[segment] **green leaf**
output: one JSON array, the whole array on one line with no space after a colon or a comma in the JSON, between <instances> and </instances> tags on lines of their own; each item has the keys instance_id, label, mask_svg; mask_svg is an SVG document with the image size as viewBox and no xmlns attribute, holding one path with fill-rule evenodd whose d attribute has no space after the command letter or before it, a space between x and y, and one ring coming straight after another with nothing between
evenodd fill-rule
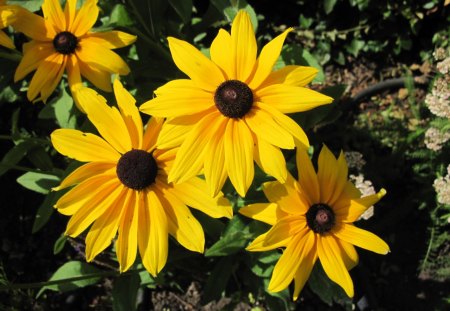
<instances>
[{"instance_id":1,"label":"green leaf","mask_svg":"<svg viewBox=\"0 0 450 311\"><path fill-rule=\"evenodd\" d=\"M50 189L58 185L60 180L57 176L49 174L33 172L28 172L17 178L17 182L24 187L30 190L40 193L45 194L49 193Z\"/></svg>"},{"instance_id":2,"label":"green leaf","mask_svg":"<svg viewBox=\"0 0 450 311\"><path fill-rule=\"evenodd\" d=\"M56 119L57 124L62 128L68 128L72 129L76 128L76 111L72 97L66 91L64 87L61 87L61 95L53 100L47 105L44 108L39 114L39 118L44 119Z\"/></svg>"},{"instance_id":3,"label":"green leaf","mask_svg":"<svg viewBox=\"0 0 450 311\"><path fill-rule=\"evenodd\" d=\"M224 257L217 263L212 271L210 276L207 281L205 286L202 299L204 304L208 302L213 300L217 300L221 297L223 292L224 292L229 279L232 273L233 268L233 264L236 259L234 256L227 256L229 257Z\"/></svg>"},{"instance_id":4,"label":"green leaf","mask_svg":"<svg viewBox=\"0 0 450 311\"><path fill-rule=\"evenodd\" d=\"M324 0L323 4L324 6L324 10L327 15L331 13L332 12L335 5L337 1L338 0Z\"/></svg>"},{"instance_id":5,"label":"green leaf","mask_svg":"<svg viewBox=\"0 0 450 311\"><path fill-rule=\"evenodd\" d=\"M234 19L237 14L239 10L245 10L249 14L255 33L256 33L258 26L258 20L255 12L253 8L244 0L237 0L239 1L231 0L210 0L211 4L218 9L220 13L221 11L230 23Z\"/></svg>"},{"instance_id":6,"label":"green leaf","mask_svg":"<svg viewBox=\"0 0 450 311\"><path fill-rule=\"evenodd\" d=\"M54 255L59 254L63 249L67 240L67 236L63 234L56 240L54 245L53 252Z\"/></svg>"},{"instance_id":7,"label":"green leaf","mask_svg":"<svg viewBox=\"0 0 450 311\"><path fill-rule=\"evenodd\" d=\"M61 191L57 192L52 192L48 193L43 202L38 209L35 218L32 229L32 233L36 233L37 232L47 223L54 211L54 206L58 199L63 195L64 191Z\"/></svg>"},{"instance_id":8,"label":"green leaf","mask_svg":"<svg viewBox=\"0 0 450 311\"><path fill-rule=\"evenodd\" d=\"M16 145L5 154L0 163L0 176L1 176L7 172L11 167L15 165L32 149L36 147L36 142L35 142L31 140L26 140L21 142Z\"/></svg>"},{"instance_id":9,"label":"green leaf","mask_svg":"<svg viewBox=\"0 0 450 311\"><path fill-rule=\"evenodd\" d=\"M68 291L73 290L97 283L100 277L95 275L101 271L89 264L83 262L77 261L69 261L59 268L52 276L49 281L63 280L72 278L86 276L87 278L82 279L73 281L67 280L67 282L56 284L43 286L37 294L37 298L39 298L45 290L57 291L64 292Z\"/></svg>"},{"instance_id":10,"label":"green leaf","mask_svg":"<svg viewBox=\"0 0 450 311\"><path fill-rule=\"evenodd\" d=\"M322 267L319 261L317 261L310 276L308 280L308 284L310 288L315 294L319 296L321 300L330 306L332 306L333 302L342 301L348 301L350 300L346 295L343 289L338 285L329 279Z\"/></svg>"},{"instance_id":11,"label":"green leaf","mask_svg":"<svg viewBox=\"0 0 450 311\"><path fill-rule=\"evenodd\" d=\"M169 3L176 12L181 18L184 23L187 24L190 22L192 13L193 5L192 0L169 0Z\"/></svg>"},{"instance_id":12,"label":"green leaf","mask_svg":"<svg viewBox=\"0 0 450 311\"><path fill-rule=\"evenodd\" d=\"M366 45L365 41L359 40L355 38L351 41L351 43L346 45L345 47L347 51L355 57L357 57L362 48Z\"/></svg>"},{"instance_id":13,"label":"green leaf","mask_svg":"<svg viewBox=\"0 0 450 311\"><path fill-rule=\"evenodd\" d=\"M135 23L133 19L128 12L126 7L122 4L118 4L116 5L115 5L111 12L110 17L109 23L116 25L114 26L126 27L130 27L134 25Z\"/></svg>"},{"instance_id":14,"label":"green leaf","mask_svg":"<svg viewBox=\"0 0 450 311\"><path fill-rule=\"evenodd\" d=\"M223 234L219 241L212 245L205 253L205 257L222 256L227 256L235 253L243 249L244 249L252 235L248 232L248 228L245 230L247 226L239 215L235 215L229 223L225 229Z\"/></svg>"},{"instance_id":15,"label":"green leaf","mask_svg":"<svg viewBox=\"0 0 450 311\"><path fill-rule=\"evenodd\" d=\"M35 12L39 10L40 9L43 2L43 0L8 0L7 3L9 5L18 5L23 7L27 9L32 12Z\"/></svg>"},{"instance_id":16,"label":"green leaf","mask_svg":"<svg viewBox=\"0 0 450 311\"><path fill-rule=\"evenodd\" d=\"M137 306L137 294L140 284L140 278L138 273L132 273L128 274L122 275L115 279L112 292L113 304L113 311L131 311L136 310Z\"/></svg>"}]
</instances>

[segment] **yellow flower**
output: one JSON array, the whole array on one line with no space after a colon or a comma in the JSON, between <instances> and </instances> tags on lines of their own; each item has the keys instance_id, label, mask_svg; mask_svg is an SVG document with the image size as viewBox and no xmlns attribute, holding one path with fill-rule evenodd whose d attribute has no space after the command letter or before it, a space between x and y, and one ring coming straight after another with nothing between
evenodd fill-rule
<instances>
[{"instance_id":1,"label":"yellow flower","mask_svg":"<svg viewBox=\"0 0 450 311\"><path fill-rule=\"evenodd\" d=\"M16 17L16 6L6 5L6 0L0 0L0 29L2 29L10 25L15 21ZM3 31L0 31L0 45L1 45L8 48L13 49L15 48L14 44L10 38L10 37L6 35Z\"/></svg>"},{"instance_id":2,"label":"yellow flower","mask_svg":"<svg viewBox=\"0 0 450 311\"><path fill-rule=\"evenodd\" d=\"M168 254L168 234L172 236L183 246L191 251L204 252L204 233L200 223L194 218L186 204L215 218L232 216L231 206L221 193L214 198L210 197L204 181L196 177L177 185L167 184L167 171L172 165L177 149L161 150L156 147L156 142L163 120L159 118L150 118L145 131L134 99L123 87L117 79L114 83L114 92L120 110L107 105L106 100L91 89L83 88L79 90L80 101L92 103L84 106L89 119L96 127L101 136L70 129L57 129L51 135L52 144L59 153L82 162L88 162L67 176L55 191L76 185L58 200L55 206L60 213L71 216L65 233L73 237L78 236L92 224L86 237L86 260L90 261L110 244L118 231L116 250L121 272L126 271L134 263L138 249L145 268L154 276L164 267Z\"/></svg>"},{"instance_id":3,"label":"yellow flower","mask_svg":"<svg viewBox=\"0 0 450 311\"><path fill-rule=\"evenodd\" d=\"M318 170L317 174L305 150L297 150L298 182L289 174L285 185L278 182L268 182L263 185L263 190L270 203L251 204L240 209L241 214L272 225L270 230L256 238L246 249L253 251L263 251L286 247L274 269L268 290L274 292L282 291L295 279L294 300L298 298L300 292L308 278L315 263L319 259L324 270L330 279L342 287L348 296L353 297L354 292L353 284L348 271L358 263L358 255L354 245L381 254L389 253L389 246L376 235L358 228L352 224L369 207L381 199L387 192L383 189L376 194L361 198L361 194L347 178L348 168L342 151L337 160L327 147L323 146L318 159Z\"/></svg>"},{"instance_id":4,"label":"yellow flower","mask_svg":"<svg viewBox=\"0 0 450 311\"><path fill-rule=\"evenodd\" d=\"M97 20L99 12L96 0L86 0L80 9L76 9L77 0L67 0L64 12L58 0L44 0L42 7L44 18L23 9L19 11L17 20L13 23L13 27L33 39L23 46L24 55L15 73L14 79L16 82L22 79L32 71L36 71L30 83L27 94L28 99L32 102L40 93L40 98L45 102L59 83L65 70L67 70L68 79L72 92L81 84L81 76L85 77L94 85L103 91L111 91L111 74L115 73L123 75L129 74L129 67L118 55L111 50L129 45L135 41L136 37L120 31L98 32L89 32Z\"/></svg>"},{"instance_id":5,"label":"yellow flower","mask_svg":"<svg viewBox=\"0 0 450 311\"><path fill-rule=\"evenodd\" d=\"M221 189L228 176L240 196L245 196L254 176L254 160L263 170L281 182L286 180L287 173L285 161L280 148L292 149L297 145L309 146L308 139L298 124L284 114L308 110L320 105L332 102L332 98L303 87L313 79L317 72L315 68L298 66L287 66L278 71L272 72L273 67L280 54L282 46L290 28L264 46L258 58L256 40L250 19L246 11L239 11L232 24L231 34L221 29L212 43L210 50L211 60L189 43L171 37L167 38L173 59L178 68L190 78L172 81L155 90L156 97L139 107L142 112L155 116L167 118L158 141L161 147L171 147L181 145L172 170L169 174L169 181L181 182L203 171L211 193L215 194Z\"/></svg>"}]
</instances>

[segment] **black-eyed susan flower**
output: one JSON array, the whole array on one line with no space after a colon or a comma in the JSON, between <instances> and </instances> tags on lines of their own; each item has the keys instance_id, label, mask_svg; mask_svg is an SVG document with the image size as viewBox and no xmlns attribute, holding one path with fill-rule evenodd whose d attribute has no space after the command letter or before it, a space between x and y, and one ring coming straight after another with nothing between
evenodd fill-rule
<instances>
[{"instance_id":1,"label":"black-eyed susan flower","mask_svg":"<svg viewBox=\"0 0 450 311\"><path fill-rule=\"evenodd\" d=\"M309 145L307 137L299 125L284 114L303 111L331 102L332 98L304 87L316 76L317 70L311 67L287 66L278 71L272 72L273 67L281 52L282 45L291 27L264 46L258 58L256 39L249 16L245 11L239 11L232 24L231 34L221 29L212 43L210 50L211 60L205 56L192 45L184 41L168 37L169 46L175 65L191 79L174 80L157 89L155 98L143 104L139 109L143 112L155 116L168 118L157 141L163 147L181 146L169 176L170 181L181 182L203 172L212 194L216 194L222 187L228 176L240 196L245 195L254 177L254 161L266 172L281 182L285 182L287 175L285 161L280 148L292 149L297 145Z\"/></svg>"},{"instance_id":2,"label":"black-eyed susan flower","mask_svg":"<svg viewBox=\"0 0 450 311\"><path fill-rule=\"evenodd\" d=\"M323 147L318 158L318 171L317 174L305 150L299 149L297 153L298 181L289 174L285 185L276 181L263 184L263 190L270 203L259 203L246 206L238 210L241 214L272 225L269 231L257 237L246 249L253 251L262 251L275 249L281 247L285 248L273 271L268 290L274 292L283 291L294 279L295 285L293 298L297 299L318 258L329 278L342 287L348 296L353 297L354 291L352 281L348 271L358 263L358 256L354 245L381 254L389 253L389 247L383 240L368 231L357 228L353 224L365 210L384 196L386 192L384 189L375 194L360 198L361 194L347 178L348 169L343 152L337 160L325 145Z\"/></svg>"},{"instance_id":3,"label":"black-eyed susan flower","mask_svg":"<svg viewBox=\"0 0 450 311\"><path fill-rule=\"evenodd\" d=\"M16 6L14 6L6 5L6 0L0 0L0 29L2 29L10 25L15 21L16 17ZM15 46L12 41L9 36L2 31L0 31L0 45L14 50Z\"/></svg>"},{"instance_id":4,"label":"black-eyed susan flower","mask_svg":"<svg viewBox=\"0 0 450 311\"><path fill-rule=\"evenodd\" d=\"M77 0L67 0L64 11L61 6L59 0L44 0L42 6L43 18L24 9L20 10L17 20L13 24L14 28L33 39L23 46L23 57L15 72L14 80L19 81L32 71L36 70L28 88L27 96L30 101L36 98L40 93L40 99L44 101L50 96L60 81L65 69L67 72L69 85L72 91L81 84L81 75L86 78L99 89L106 91L111 91L111 74L125 75L129 73L129 68L122 58L111 50L129 45L135 41L136 37L120 31L96 32L90 31L97 20L99 9L97 5L97 0L86 0L80 8L76 9Z\"/></svg>"},{"instance_id":5,"label":"black-eyed susan flower","mask_svg":"<svg viewBox=\"0 0 450 311\"><path fill-rule=\"evenodd\" d=\"M57 129L51 135L52 144L59 153L82 162L88 162L67 176L55 190L75 186L60 198L55 206L60 213L71 216L65 233L74 238L89 228L86 238L86 259L90 261L111 244L117 233L116 250L121 272L126 271L134 263L138 250L144 266L154 277L164 266L168 255L168 235L173 236L183 247L196 252L203 252L205 239L203 230L200 224L194 217L187 206L197 209L213 217L232 217L232 207L220 192L215 198L209 195L204 181L196 177L190 179L183 183L172 185L167 182L167 172L174 160L176 149L164 150L157 149L156 142L163 120L155 117L150 119L145 130L133 97L124 88L117 79L114 83L114 91L119 108L107 106L105 99L90 89L84 88L79 90L79 98L81 103L89 102L84 107L89 119L96 127L101 136L70 129Z\"/></svg>"}]
</instances>

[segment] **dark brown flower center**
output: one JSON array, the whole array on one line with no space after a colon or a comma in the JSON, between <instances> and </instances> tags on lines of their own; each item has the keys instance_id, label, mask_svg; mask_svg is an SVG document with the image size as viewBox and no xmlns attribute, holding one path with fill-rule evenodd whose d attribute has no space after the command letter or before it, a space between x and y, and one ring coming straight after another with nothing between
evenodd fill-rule
<instances>
[{"instance_id":1,"label":"dark brown flower center","mask_svg":"<svg viewBox=\"0 0 450 311\"><path fill-rule=\"evenodd\" d=\"M222 83L217 89L215 93L214 98L215 104L218 110L225 116L231 118L242 118L245 114L249 112L253 104L253 95L252 91L247 84L237 80L229 80Z\"/></svg>"},{"instance_id":2,"label":"dark brown flower center","mask_svg":"<svg viewBox=\"0 0 450 311\"><path fill-rule=\"evenodd\" d=\"M136 190L141 190L149 186L154 183L156 178L158 169L157 164L151 153L149 153L143 150L134 149L122 155L117 164L116 172L119 179L126 187Z\"/></svg>"},{"instance_id":3,"label":"dark brown flower center","mask_svg":"<svg viewBox=\"0 0 450 311\"><path fill-rule=\"evenodd\" d=\"M53 40L53 45L56 51L62 54L70 54L74 53L76 48L78 45L78 40L76 36L70 32L66 31L65 31L58 33Z\"/></svg>"},{"instance_id":4,"label":"dark brown flower center","mask_svg":"<svg viewBox=\"0 0 450 311\"><path fill-rule=\"evenodd\" d=\"M332 209L328 205L319 203L320 204L315 204L311 206L306 214L306 218L308 226L316 233L322 234L330 231L335 224L335 215Z\"/></svg>"}]
</instances>

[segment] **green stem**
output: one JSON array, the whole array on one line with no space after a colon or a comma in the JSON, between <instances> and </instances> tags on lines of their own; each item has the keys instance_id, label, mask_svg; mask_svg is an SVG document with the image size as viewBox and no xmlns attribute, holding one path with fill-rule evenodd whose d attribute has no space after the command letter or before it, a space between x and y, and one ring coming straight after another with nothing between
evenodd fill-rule
<instances>
[{"instance_id":1,"label":"green stem","mask_svg":"<svg viewBox=\"0 0 450 311\"><path fill-rule=\"evenodd\" d=\"M21 54L18 52L9 53L0 51L0 58L2 58L10 60L17 62L20 62L22 58L22 54Z\"/></svg>"},{"instance_id":2,"label":"green stem","mask_svg":"<svg viewBox=\"0 0 450 311\"><path fill-rule=\"evenodd\" d=\"M55 174L51 172L46 172L39 170L26 167L10 164L0 162L0 167L7 167L8 169L12 169L25 172L31 172L43 174Z\"/></svg>"},{"instance_id":3,"label":"green stem","mask_svg":"<svg viewBox=\"0 0 450 311\"><path fill-rule=\"evenodd\" d=\"M69 283L82 280L86 280L94 278L107 277L111 276L116 277L120 275L134 274L140 272L144 270L144 268L133 270L121 274L115 271L108 271L96 273L88 274L80 276L63 279L57 280L51 280L43 282L28 283L10 284L0 284L0 290L28 289L36 288L40 288L44 286L48 286Z\"/></svg>"}]
</instances>

